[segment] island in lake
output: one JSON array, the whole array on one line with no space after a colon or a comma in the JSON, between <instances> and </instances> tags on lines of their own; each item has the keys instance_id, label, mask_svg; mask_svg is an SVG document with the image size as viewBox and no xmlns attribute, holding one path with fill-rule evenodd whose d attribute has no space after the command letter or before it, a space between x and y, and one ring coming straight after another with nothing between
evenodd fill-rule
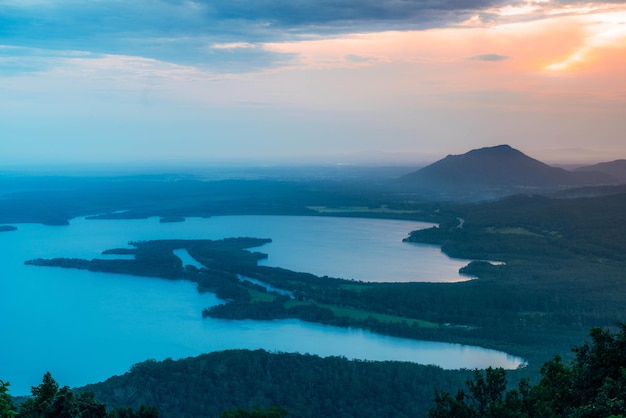
<instances>
[{"instance_id":1,"label":"island in lake","mask_svg":"<svg viewBox=\"0 0 626 418\"><path fill-rule=\"evenodd\" d=\"M230 214L331 216L398 219L433 222L437 227L413 231L405 241L438 246L449 257L473 261L461 270L473 279L457 283L367 283L259 265L266 255L253 250L269 242L269 238L235 238L220 240L162 240L134 242L132 248L114 248L105 253L120 259L54 258L29 260L30 265L63 267L194 282L199 291L216 293L224 303L203 310L206 317L232 319L264 319L295 318L318 323L370 330L385 335L483 346L511 353L527 360L527 366L507 373L511 386L524 379L539 381L543 363L557 354L565 362L577 357L569 348L587 340L590 329L621 330L626 302L626 186L597 173L577 174L548 168L507 147L495 147L445 159L439 164L395 179L363 176L287 178L274 179L210 180L186 177L173 182L165 178L84 179L70 178L36 189L18 183L13 188L30 192L7 195L0 210L0 223L31 222L63 226L76 217L97 213L92 219L144 219L154 216L166 221ZM436 368L417 369L412 365L385 363L364 363L267 352L229 351L184 361L142 362L121 378L111 378L98 395L122 404L138 399L161 404L163 410L182 399L193 409L204 403L180 396L156 398L157 389L138 395L144 381L164 389L175 377L180 382L199 378L224 385L221 392L209 384L206 389L230 405L300 405L294 411L305 413L309 404L331 416L330 409L342 405L342 411L356 411L338 389L350 383L354 399L377 399L371 406L381 416L426 415L425 399L434 399L431 384L450 392L470 377L468 371L445 372ZM390 388L395 375L413 378L392 394L377 396L374 382ZM238 386L254 380L245 373L255 370L254 381L262 381L263 389L251 390L245 399L236 397ZM186 251L199 265L184 264L175 252ZM611 356L611 367L624 369L617 360L626 356ZM298 398L298 393L317 395L333 392L317 398ZM289 393L283 384L288 381L299 391ZM608 337L603 331L593 331L592 338ZM278 377L286 369L294 380ZM501 170L502 158L513 162ZM533 182L524 183L528 173L533 173ZM589 353L590 345L583 345L582 353ZM556 362L551 370L565 370ZM334 399L329 409L319 408ZM416 398L422 407L412 408ZM617 386L604 385L605 392ZM624 378L619 372L612 381Z\"/></svg>"}]
</instances>

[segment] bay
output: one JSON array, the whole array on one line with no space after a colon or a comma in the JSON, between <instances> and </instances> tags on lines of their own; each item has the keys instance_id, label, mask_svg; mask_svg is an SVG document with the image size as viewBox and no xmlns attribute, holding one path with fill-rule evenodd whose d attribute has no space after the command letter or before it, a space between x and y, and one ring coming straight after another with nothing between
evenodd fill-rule
<instances>
[{"instance_id":1,"label":"bay","mask_svg":"<svg viewBox=\"0 0 626 418\"><path fill-rule=\"evenodd\" d=\"M129 241L173 238L190 239L216 239L240 236L272 238L273 242L255 249L269 254L264 264L323 275L369 281L465 281L456 271L467 262L447 258L435 247L406 244L401 241L410 231L431 225L414 222L344 218L260 216L225 216L204 219L191 218L179 223L159 223L158 218L138 220L101 220L75 219L67 226L18 225L19 230L0 234L0 316L3 322L3 342L0 346L0 379L11 382L11 395L25 395L47 370L63 385L77 386L102 380L112 375L124 373L132 364L148 359L180 358L223 349L240 348L331 355L373 360L398 360L439 365L446 368L518 367L524 361L503 353L476 347L392 338L360 330L331 327L294 320L268 321L231 321L201 318L201 309L221 303L213 294L199 294L192 283L160 279L23 265L26 259L61 257L98 258L105 249L127 247Z\"/></svg>"}]
</instances>

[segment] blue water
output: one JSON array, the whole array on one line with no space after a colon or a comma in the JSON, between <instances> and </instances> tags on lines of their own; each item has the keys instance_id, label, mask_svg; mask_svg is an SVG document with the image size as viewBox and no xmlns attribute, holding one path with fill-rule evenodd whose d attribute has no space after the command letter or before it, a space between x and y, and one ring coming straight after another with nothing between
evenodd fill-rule
<instances>
[{"instance_id":1,"label":"blue water","mask_svg":"<svg viewBox=\"0 0 626 418\"><path fill-rule=\"evenodd\" d=\"M42 375L48 370L61 385L77 386L103 380L112 375L124 373L135 363L148 359L180 358L223 349L243 348L342 356L369 360L399 360L438 365L448 368L500 366L515 369L523 360L496 351L452 344L413 341L377 335L364 331L310 324L295 320L267 321L231 321L201 318L201 310L221 302L213 294L199 294L190 282L23 265L24 260L40 257L102 257L101 251L112 248L126 247L129 241L166 238L213 239L237 236L272 238L273 243L254 249L270 254L265 264L318 274L372 281L453 281L462 279L456 272L465 262L447 259L436 247L407 245L401 241L410 231L428 225L412 222L361 219L257 216L227 216L205 219L190 219L181 223L159 223L157 218L142 220L97 220L74 219L69 226L52 227L28 224L18 225L19 231L0 233L0 315L3 325L3 340L0 346L0 379L10 382L12 395L26 395L32 386L40 383Z\"/></svg>"}]
</instances>

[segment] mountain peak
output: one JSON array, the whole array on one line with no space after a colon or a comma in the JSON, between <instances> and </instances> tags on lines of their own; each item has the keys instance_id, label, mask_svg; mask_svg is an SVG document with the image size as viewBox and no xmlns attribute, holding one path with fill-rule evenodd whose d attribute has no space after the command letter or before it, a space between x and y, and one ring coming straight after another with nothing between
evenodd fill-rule
<instances>
[{"instance_id":1,"label":"mountain peak","mask_svg":"<svg viewBox=\"0 0 626 418\"><path fill-rule=\"evenodd\" d=\"M487 152L499 152L503 153L508 152L512 152L521 153L521 152L511 147L510 145L506 144L500 144L502 145L498 145L490 147L485 147L477 149L471 150L470 153Z\"/></svg>"},{"instance_id":2,"label":"mountain peak","mask_svg":"<svg viewBox=\"0 0 626 418\"><path fill-rule=\"evenodd\" d=\"M575 173L551 166L530 157L509 145L504 144L490 147L475 149L460 155L450 155L403 178L406 182L410 182L417 188L438 189L445 193L479 193L486 190L535 191L565 187L602 183L600 179Z\"/></svg>"},{"instance_id":3,"label":"mountain peak","mask_svg":"<svg viewBox=\"0 0 626 418\"><path fill-rule=\"evenodd\" d=\"M504 145L500 145L489 147L485 147L477 149L472 150L462 155L474 157L479 156L502 157L525 157L530 158L520 151L506 144L502 144Z\"/></svg>"}]
</instances>

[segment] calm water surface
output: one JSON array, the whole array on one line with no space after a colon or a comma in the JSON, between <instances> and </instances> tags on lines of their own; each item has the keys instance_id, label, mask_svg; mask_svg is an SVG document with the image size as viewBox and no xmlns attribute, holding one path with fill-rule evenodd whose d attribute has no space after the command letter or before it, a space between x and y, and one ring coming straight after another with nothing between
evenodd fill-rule
<instances>
[{"instance_id":1,"label":"calm water surface","mask_svg":"<svg viewBox=\"0 0 626 418\"><path fill-rule=\"evenodd\" d=\"M158 219L109 221L74 219L70 226L50 227L29 224L19 225L19 231L0 233L0 313L3 324L3 341L0 345L0 379L11 382L11 395L27 394L31 386L40 383L43 373L49 370L61 385L76 386L103 380L112 375L125 373L133 363L149 359L178 358L231 348L265 349L274 351L305 352L325 356L334 355L373 360L399 360L438 365L448 368L499 366L513 369L523 360L495 351L453 344L413 341L377 335L364 331L310 324L295 320L267 321L231 321L201 318L201 310L221 302L212 294L198 294L193 284L188 282L23 265L24 260L40 257L100 258L103 250L127 246L128 241L166 238L213 239L240 236L272 238L272 243L254 250L270 254L264 264L323 275L370 281L462 281L456 270L466 262L448 259L436 247L411 245L400 242L412 230L428 226L424 223L364 219L256 216L226 216L206 219L191 218L181 223L159 223Z\"/></svg>"}]
</instances>

